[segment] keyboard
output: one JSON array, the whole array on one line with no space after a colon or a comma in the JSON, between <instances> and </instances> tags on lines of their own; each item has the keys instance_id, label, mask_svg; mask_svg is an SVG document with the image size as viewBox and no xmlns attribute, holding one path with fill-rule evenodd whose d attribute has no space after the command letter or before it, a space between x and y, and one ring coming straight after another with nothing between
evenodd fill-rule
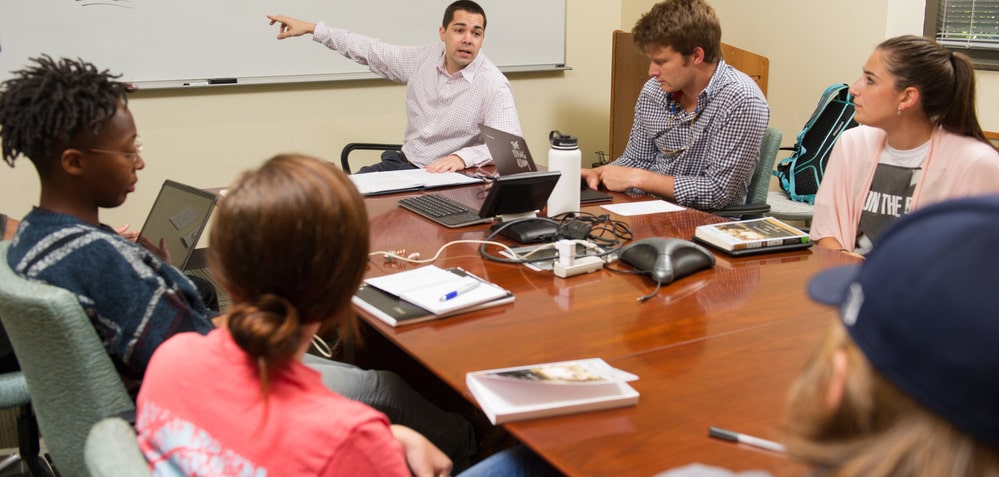
<instances>
[{"instance_id":1,"label":"keyboard","mask_svg":"<svg viewBox=\"0 0 999 477\"><path fill-rule=\"evenodd\" d=\"M481 218L478 211L439 194L425 194L404 198L397 201L400 206L447 227L452 228L467 226L491 221L491 218Z\"/></svg>"},{"instance_id":2,"label":"keyboard","mask_svg":"<svg viewBox=\"0 0 999 477\"><path fill-rule=\"evenodd\" d=\"M216 291L219 309L220 311L224 312L230 306L231 300L229 295L224 288L220 286L211 272L206 266L202 268L193 268L185 270L184 273L187 274L197 276L210 282L214 287Z\"/></svg>"}]
</instances>

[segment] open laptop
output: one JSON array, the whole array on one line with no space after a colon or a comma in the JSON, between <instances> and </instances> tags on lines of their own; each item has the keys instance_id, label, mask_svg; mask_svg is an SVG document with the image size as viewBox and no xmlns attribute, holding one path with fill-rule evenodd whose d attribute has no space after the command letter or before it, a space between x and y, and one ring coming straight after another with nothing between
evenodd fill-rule
<instances>
[{"instance_id":1,"label":"open laptop","mask_svg":"<svg viewBox=\"0 0 999 477\"><path fill-rule=\"evenodd\" d=\"M165 180L139 234L158 246L162 238L170 255L170 263L181 271L185 269L216 204L217 198L216 194L169 180Z\"/></svg>"},{"instance_id":2,"label":"open laptop","mask_svg":"<svg viewBox=\"0 0 999 477\"><path fill-rule=\"evenodd\" d=\"M537 171L537 167L523 137L481 124L479 126L484 142L489 150L498 173L501 177L520 173ZM612 200L612 196L602 192L590 189L581 181L580 203L604 202Z\"/></svg>"},{"instance_id":3,"label":"open laptop","mask_svg":"<svg viewBox=\"0 0 999 477\"><path fill-rule=\"evenodd\" d=\"M455 200L440 194L426 194L401 198L398 205L433 221L450 228L462 227L492 221L494 217L511 217L524 214L531 214L543 208L560 176L558 171L545 171L501 176L488 187L488 192L479 209L465 205L462 200ZM476 195L482 192L480 187L449 191L449 195L468 194Z\"/></svg>"},{"instance_id":4,"label":"open laptop","mask_svg":"<svg viewBox=\"0 0 999 477\"><path fill-rule=\"evenodd\" d=\"M217 201L217 194L170 180L165 180L152 206L140 232L140 236L151 242L153 246L158 246L162 238L170 256L170 264L188 274L199 276L208 280L215 286L221 310L228 305L228 297L223 289L219 287L205 266L192 267L191 257L208 222Z\"/></svg>"},{"instance_id":5,"label":"open laptop","mask_svg":"<svg viewBox=\"0 0 999 477\"><path fill-rule=\"evenodd\" d=\"M484 141L491 155L497 171L501 177L519 173L537 171L537 167L523 137L481 124L479 128Z\"/></svg>"}]
</instances>

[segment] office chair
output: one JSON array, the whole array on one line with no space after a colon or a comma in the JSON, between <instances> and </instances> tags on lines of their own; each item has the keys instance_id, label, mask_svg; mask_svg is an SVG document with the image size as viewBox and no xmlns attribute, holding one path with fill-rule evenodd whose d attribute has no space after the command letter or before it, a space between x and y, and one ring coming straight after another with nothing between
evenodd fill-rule
<instances>
[{"instance_id":1,"label":"office chair","mask_svg":"<svg viewBox=\"0 0 999 477\"><path fill-rule=\"evenodd\" d=\"M384 151L391 150L397 150L401 151L402 145L398 144L370 143L349 143L342 149L340 158L342 171L347 174L351 174L351 170L349 162L349 156L352 151L357 150L380 150Z\"/></svg>"},{"instance_id":2,"label":"office chair","mask_svg":"<svg viewBox=\"0 0 999 477\"><path fill-rule=\"evenodd\" d=\"M91 427L101 419L134 410L134 405L89 319L73 294L61 288L25 279L14 272L7 263L8 242L0 242L0 319L17 356L29 391L39 427L54 465L61 477L89 476L84 457L84 444Z\"/></svg>"},{"instance_id":3,"label":"office chair","mask_svg":"<svg viewBox=\"0 0 999 477\"><path fill-rule=\"evenodd\" d=\"M30 396L24 376L21 371L0 374L0 409L18 408L18 414L16 418L17 428L18 451L0 461L0 474L17 465L22 465L27 468L28 474L33 477L46 477L54 475L44 456L40 454L40 437L37 423L31 405ZM7 340L5 333L0 329L3 341Z\"/></svg>"},{"instance_id":4,"label":"office chair","mask_svg":"<svg viewBox=\"0 0 999 477\"><path fill-rule=\"evenodd\" d=\"M729 217L746 219L759 218L770 213L770 206L767 202L770 184L770 180L782 138L782 134L779 129L772 127L767 127L760 148L760 157L749 184L746 204L738 205L731 205L720 209L707 212L724 217Z\"/></svg>"},{"instance_id":5,"label":"office chair","mask_svg":"<svg viewBox=\"0 0 999 477\"><path fill-rule=\"evenodd\" d=\"M87 467L92 477L116 477L120 476L139 477L151 476L151 472L149 464L144 457L136 439L136 433L131 424L119 417L109 417L97 422L89 432L85 445L85 456Z\"/></svg>"},{"instance_id":6,"label":"office chair","mask_svg":"<svg viewBox=\"0 0 999 477\"><path fill-rule=\"evenodd\" d=\"M803 222L806 228L810 226L813 214L813 205L806 202L800 202L791 200L783 190L769 191L766 202L770 207L770 211L769 215L782 220Z\"/></svg>"}]
</instances>

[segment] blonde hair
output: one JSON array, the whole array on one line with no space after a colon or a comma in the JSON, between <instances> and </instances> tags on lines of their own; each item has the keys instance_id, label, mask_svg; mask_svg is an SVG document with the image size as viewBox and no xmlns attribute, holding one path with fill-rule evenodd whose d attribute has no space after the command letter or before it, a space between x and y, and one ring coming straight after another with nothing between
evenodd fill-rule
<instances>
[{"instance_id":1,"label":"blonde hair","mask_svg":"<svg viewBox=\"0 0 999 477\"><path fill-rule=\"evenodd\" d=\"M977 441L929 411L901 391L874 369L840 323L836 322L829 330L789 392L782 432L784 441L791 455L826 471L825 475L848 477L878 477L885 476L908 477L967 476L999 477L999 453L994 449ZM831 410L824 398L832 376L832 355L840 349L845 353L848 366L844 394L840 405Z\"/></svg>"}]
</instances>

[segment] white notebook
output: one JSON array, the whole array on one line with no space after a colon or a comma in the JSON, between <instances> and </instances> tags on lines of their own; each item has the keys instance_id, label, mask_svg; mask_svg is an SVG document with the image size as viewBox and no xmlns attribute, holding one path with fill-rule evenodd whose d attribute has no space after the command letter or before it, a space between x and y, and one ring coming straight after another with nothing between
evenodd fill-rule
<instances>
[{"instance_id":1,"label":"white notebook","mask_svg":"<svg viewBox=\"0 0 999 477\"><path fill-rule=\"evenodd\" d=\"M463 276L432 265L383 276L366 279L365 283L422 308L436 315L440 315L471 307L508 296L508 291L494 284L470 275Z\"/></svg>"},{"instance_id":2,"label":"white notebook","mask_svg":"<svg viewBox=\"0 0 999 477\"><path fill-rule=\"evenodd\" d=\"M467 373L466 383L483 411L493 424L596 410L622 407L637 404L639 393L627 383L636 380L637 376L611 367L600 358L540 364Z\"/></svg>"}]
</instances>

